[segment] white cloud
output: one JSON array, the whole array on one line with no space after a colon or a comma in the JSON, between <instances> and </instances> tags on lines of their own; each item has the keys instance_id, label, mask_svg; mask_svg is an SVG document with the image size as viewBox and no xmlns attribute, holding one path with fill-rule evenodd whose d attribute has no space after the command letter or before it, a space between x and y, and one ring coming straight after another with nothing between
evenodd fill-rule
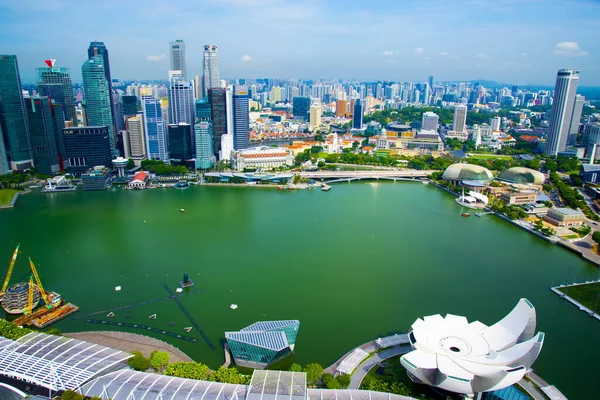
<instances>
[{"instance_id":1,"label":"white cloud","mask_svg":"<svg viewBox=\"0 0 600 400\"><path fill-rule=\"evenodd\" d=\"M252 61L252 57L248 55L244 55L241 57L241 61L244 62L248 62Z\"/></svg>"},{"instance_id":2,"label":"white cloud","mask_svg":"<svg viewBox=\"0 0 600 400\"><path fill-rule=\"evenodd\" d=\"M394 51L390 50L386 50L382 52L382 55L387 57L397 55L398 53Z\"/></svg>"},{"instance_id":3,"label":"white cloud","mask_svg":"<svg viewBox=\"0 0 600 400\"><path fill-rule=\"evenodd\" d=\"M476 58L489 59L492 57L488 55L482 52L483 53L480 53L475 56Z\"/></svg>"},{"instance_id":4,"label":"white cloud","mask_svg":"<svg viewBox=\"0 0 600 400\"><path fill-rule=\"evenodd\" d=\"M450 55L450 53L448 52L442 52L441 51L440 56L445 57Z\"/></svg>"},{"instance_id":5,"label":"white cloud","mask_svg":"<svg viewBox=\"0 0 600 400\"><path fill-rule=\"evenodd\" d=\"M164 54L156 55L149 55L145 58L149 61L156 62L162 61L166 59L166 54L162 53Z\"/></svg>"},{"instance_id":6,"label":"white cloud","mask_svg":"<svg viewBox=\"0 0 600 400\"><path fill-rule=\"evenodd\" d=\"M558 55L573 56L584 56L588 54L588 53L582 50L579 46L577 42L564 41L566 42L560 42L555 45L554 53Z\"/></svg>"},{"instance_id":7,"label":"white cloud","mask_svg":"<svg viewBox=\"0 0 600 400\"><path fill-rule=\"evenodd\" d=\"M419 47L420 48L415 48L414 52L417 54L422 55L424 51L424 49Z\"/></svg>"}]
</instances>

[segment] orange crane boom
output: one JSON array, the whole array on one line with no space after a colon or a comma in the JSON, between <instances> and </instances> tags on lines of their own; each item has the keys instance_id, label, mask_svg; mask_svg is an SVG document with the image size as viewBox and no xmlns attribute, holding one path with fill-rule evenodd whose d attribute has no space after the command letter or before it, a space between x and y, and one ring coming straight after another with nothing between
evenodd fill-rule
<instances>
[{"instance_id":1,"label":"orange crane boom","mask_svg":"<svg viewBox=\"0 0 600 400\"><path fill-rule=\"evenodd\" d=\"M14 252L10 262L9 265L7 272L0 295L4 294L8 286L13 269L18 255L20 244L18 244Z\"/></svg>"},{"instance_id":2,"label":"orange crane boom","mask_svg":"<svg viewBox=\"0 0 600 400\"><path fill-rule=\"evenodd\" d=\"M46 293L44 290L38 274L34 264L31 259L32 258L29 258L30 266L37 285L40 292L40 294L44 301L47 307L51 307L51 305L49 301Z\"/></svg>"}]
</instances>

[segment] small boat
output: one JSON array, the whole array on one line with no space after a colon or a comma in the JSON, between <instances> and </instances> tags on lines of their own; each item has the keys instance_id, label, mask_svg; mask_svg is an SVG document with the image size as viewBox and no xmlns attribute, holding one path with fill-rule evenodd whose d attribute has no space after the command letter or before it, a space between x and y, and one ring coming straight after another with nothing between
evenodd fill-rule
<instances>
[{"instance_id":1,"label":"small boat","mask_svg":"<svg viewBox=\"0 0 600 400\"><path fill-rule=\"evenodd\" d=\"M157 318L157 314L153 314L148 317L150 319L155 319Z\"/></svg>"},{"instance_id":2,"label":"small boat","mask_svg":"<svg viewBox=\"0 0 600 400\"><path fill-rule=\"evenodd\" d=\"M464 213L462 213L461 216L464 217L470 217L470 213L466 212Z\"/></svg>"},{"instance_id":3,"label":"small boat","mask_svg":"<svg viewBox=\"0 0 600 400\"><path fill-rule=\"evenodd\" d=\"M237 304L231 304L230 307L230 309L234 310L238 308Z\"/></svg>"},{"instance_id":4,"label":"small boat","mask_svg":"<svg viewBox=\"0 0 600 400\"><path fill-rule=\"evenodd\" d=\"M115 291L120 291L121 290L121 286L116 286L115 289Z\"/></svg>"},{"instance_id":5,"label":"small boat","mask_svg":"<svg viewBox=\"0 0 600 400\"><path fill-rule=\"evenodd\" d=\"M178 288L177 287L176 292L179 293L183 292L183 289L182 288Z\"/></svg>"},{"instance_id":6,"label":"small boat","mask_svg":"<svg viewBox=\"0 0 600 400\"><path fill-rule=\"evenodd\" d=\"M186 210L182 208L182 209L179 210L180 212L185 213L186 211Z\"/></svg>"},{"instance_id":7,"label":"small boat","mask_svg":"<svg viewBox=\"0 0 600 400\"><path fill-rule=\"evenodd\" d=\"M169 326L175 326L175 322L169 322Z\"/></svg>"},{"instance_id":8,"label":"small boat","mask_svg":"<svg viewBox=\"0 0 600 400\"><path fill-rule=\"evenodd\" d=\"M185 330L183 331L190 332L192 329L192 327L187 327L183 328Z\"/></svg>"},{"instance_id":9,"label":"small boat","mask_svg":"<svg viewBox=\"0 0 600 400\"><path fill-rule=\"evenodd\" d=\"M321 190L324 191L329 191L331 188L331 186L325 185L323 185Z\"/></svg>"},{"instance_id":10,"label":"small boat","mask_svg":"<svg viewBox=\"0 0 600 400\"><path fill-rule=\"evenodd\" d=\"M105 316L110 318L111 317L115 317L115 314L112 312L111 312L107 314L107 315Z\"/></svg>"}]
</instances>

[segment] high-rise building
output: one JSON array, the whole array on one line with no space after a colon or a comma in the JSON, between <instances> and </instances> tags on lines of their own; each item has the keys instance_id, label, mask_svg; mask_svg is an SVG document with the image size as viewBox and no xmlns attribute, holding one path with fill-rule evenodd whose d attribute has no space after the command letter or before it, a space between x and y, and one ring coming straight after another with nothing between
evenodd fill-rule
<instances>
[{"instance_id":1,"label":"high-rise building","mask_svg":"<svg viewBox=\"0 0 600 400\"><path fill-rule=\"evenodd\" d=\"M179 75L172 73L175 71L170 71L170 76L168 96L168 119L170 124L186 123L192 125L194 124L195 118L195 112L194 89L192 82L181 79Z\"/></svg>"},{"instance_id":2,"label":"high-rise building","mask_svg":"<svg viewBox=\"0 0 600 400\"><path fill-rule=\"evenodd\" d=\"M309 131L315 131L321 124L321 117L322 111L321 106L320 104L310 105Z\"/></svg>"},{"instance_id":3,"label":"high-rise building","mask_svg":"<svg viewBox=\"0 0 600 400\"><path fill-rule=\"evenodd\" d=\"M169 155L172 162L181 162L192 159L191 125L184 123L177 124L172 124L168 125L169 147Z\"/></svg>"},{"instance_id":4,"label":"high-rise building","mask_svg":"<svg viewBox=\"0 0 600 400\"><path fill-rule=\"evenodd\" d=\"M134 95L124 95L120 97L123 104L123 114L125 119L128 117L136 115L138 111L137 108L137 97Z\"/></svg>"},{"instance_id":5,"label":"high-rise building","mask_svg":"<svg viewBox=\"0 0 600 400\"><path fill-rule=\"evenodd\" d=\"M587 123L584 128L583 139L583 143L586 147L586 151L585 156L590 158L593 156L594 160L598 160L600 155L600 123ZM593 151L595 147L595 152Z\"/></svg>"},{"instance_id":6,"label":"high-rise building","mask_svg":"<svg viewBox=\"0 0 600 400\"><path fill-rule=\"evenodd\" d=\"M579 70L571 69L560 69L557 74L554 92L553 102L550 117L545 152L546 155L555 156L560 151L565 150L568 139L570 127L572 119L576 93L579 79Z\"/></svg>"},{"instance_id":7,"label":"high-rise building","mask_svg":"<svg viewBox=\"0 0 600 400\"><path fill-rule=\"evenodd\" d=\"M36 96L25 99L25 101L30 131L30 137L34 163L36 168L36 172L47 175L52 175L60 172L58 153L56 139L55 126L52 115L52 107L50 98Z\"/></svg>"},{"instance_id":8,"label":"high-rise building","mask_svg":"<svg viewBox=\"0 0 600 400\"><path fill-rule=\"evenodd\" d=\"M116 135L117 126L114 113L114 104L112 94L113 93L112 86L112 81L110 69L110 63L108 50L103 42L94 41L89 44L88 50L88 59L97 56L101 56L103 61L102 65L103 67L104 73L108 86L110 104L112 123L112 131L109 131L113 137ZM114 138L113 141L114 144Z\"/></svg>"},{"instance_id":9,"label":"high-rise building","mask_svg":"<svg viewBox=\"0 0 600 400\"><path fill-rule=\"evenodd\" d=\"M111 103L112 105L112 99L109 82L106 79L105 71L103 63L104 63L102 56L97 55L90 58L83 63L82 68L82 74L85 97L85 105L86 125L91 126L106 126L108 130L112 155L116 157L116 150L114 124Z\"/></svg>"},{"instance_id":10,"label":"high-rise building","mask_svg":"<svg viewBox=\"0 0 600 400\"><path fill-rule=\"evenodd\" d=\"M569 134L568 143L571 145L575 145L577 141L577 136L581 119L585 98L584 96L577 94L575 97L573 110L569 130Z\"/></svg>"},{"instance_id":11,"label":"high-rise building","mask_svg":"<svg viewBox=\"0 0 600 400\"><path fill-rule=\"evenodd\" d=\"M201 99L205 97L204 93L205 93L204 89L204 85L202 76L194 76L194 80L195 98L197 99Z\"/></svg>"},{"instance_id":12,"label":"high-rise building","mask_svg":"<svg viewBox=\"0 0 600 400\"><path fill-rule=\"evenodd\" d=\"M219 153L219 161L224 162L231 163L231 154L233 150L234 143L232 134L224 134L221 138L221 149Z\"/></svg>"},{"instance_id":13,"label":"high-rise building","mask_svg":"<svg viewBox=\"0 0 600 400\"><path fill-rule=\"evenodd\" d=\"M30 144L30 136L24 101L22 94L22 89L17 60L16 55L0 55L0 126L3 132L9 164L12 170L24 170L33 166L33 159Z\"/></svg>"},{"instance_id":14,"label":"high-rise building","mask_svg":"<svg viewBox=\"0 0 600 400\"><path fill-rule=\"evenodd\" d=\"M311 102L310 97L304 96L293 97L293 112L294 118L306 121L309 117L309 113Z\"/></svg>"},{"instance_id":15,"label":"high-rise building","mask_svg":"<svg viewBox=\"0 0 600 400\"><path fill-rule=\"evenodd\" d=\"M111 149L110 134L107 126L86 126L84 127L68 127L63 130L64 141L67 157L67 168L69 172L78 175L83 173L96 166L104 166L108 168L112 168L112 156Z\"/></svg>"},{"instance_id":16,"label":"high-rise building","mask_svg":"<svg viewBox=\"0 0 600 400\"><path fill-rule=\"evenodd\" d=\"M337 100L336 103L336 116L338 117L342 117L346 115L347 111L347 104L346 100Z\"/></svg>"},{"instance_id":17,"label":"high-rise building","mask_svg":"<svg viewBox=\"0 0 600 400\"><path fill-rule=\"evenodd\" d=\"M142 104L145 126L147 153L149 159L154 160L159 160L169 164L170 161L168 151L168 143L167 122L163 119L160 105L160 101L152 97L142 97Z\"/></svg>"},{"instance_id":18,"label":"high-rise building","mask_svg":"<svg viewBox=\"0 0 600 400\"><path fill-rule=\"evenodd\" d=\"M357 129L361 129L363 128L363 124L364 108L362 103L360 99L358 99L354 102L353 111L353 117L352 128Z\"/></svg>"},{"instance_id":19,"label":"high-rise building","mask_svg":"<svg viewBox=\"0 0 600 400\"><path fill-rule=\"evenodd\" d=\"M127 140L124 140L129 146L130 157L136 161L140 161L144 159L148 158L146 151L146 142L145 127L143 113L139 113L135 116L129 117L126 120L126 124Z\"/></svg>"},{"instance_id":20,"label":"high-rise building","mask_svg":"<svg viewBox=\"0 0 600 400\"><path fill-rule=\"evenodd\" d=\"M423 113L422 120L422 125L421 129L423 130L432 131L437 131L438 127L439 116L433 112L429 111Z\"/></svg>"},{"instance_id":21,"label":"high-rise building","mask_svg":"<svg viewBox=\"0 0 600 400\"><path fill-rule=\"evenodd\" d=\"M500 131L501 123L501 117L499 117L498 116L490 119L490 124L492 132L495 132Z\"/></svg>"},{"instance_id":22,"label":"high-rise building","mask_svg":"<svg viewBox=\"0 0 600 400\"><path fill-rule=\"evenodd\" d=\"M183 40L178 40L169 43L170 66L170 70L174 70L181 71L181 75L183 79L187 79L186 59L186 55L185 44Z\"/></svg>"},{"instance_id":23,"label":"high-rise building","mask_svg":"<svg viewBox=\"0 0 600 400\"><path fill-rule=\"evenodd\" d=\"M233 92L234 88L231 86L227 86L225 94L226 106L226 118L227 134L234 135L234 111L233 96Z\"/></svg>"},{"instance_id":24,"label":"high-rise building","mask_svg":"<svg viewBox=\"0 0 600 400\"><path fill-rule=\"evenodd\" d=\"M234 150L241 150L247 148L249 143L249 106L248 89L246 85L236 85L234 89L233 100L233 128Z\"/></svg>"},{"instance_id":25,"label":"high-rise building","mask_svg":"<svg viewBox=\"0 0 600 400\"><path fill-rule=\"evenodd\" d=\"M228 132L227 125L226 91L224 88L213 88L208 90L208 97L211 108L211 119L213 131L215 154L219 154L221 147L221 137Z\"/></svg>"},{"instance_id":26,"label":"high-rise building","mask_svg":"<svg viewBox=\"0 0 600 400\"><path fill-rule=\"evenodd\" d=\"M48 66L44 68L37 68L37 82L39 95L49 97L56 102L61 104L64 112L64 119L72 124L76 123L74 91L69 69L62 67L54 67L55 60L45 60Z\"/></svg>"},{"instance_id":27,"label":"high-rise building","mask_svg":"<svg viewBox=\"0 0 600 400\"><path fill-rule=\"evenodd\" d=\"M467 106L463 104L456 105L454 116L453 125L453 129L456 134L463 134L467 133L466 128Z\"/></svg>"},{"instance_id":28,"label":"high-rise building","mask_svg":"<svg viewBox=\"0 0 600 400\"><path fill-rule=\"evenodd\" d=\"M216 45L205 45L204 48L203 69L204 77L204 93L206 97L209 89L215 88L219 88L220 86L219 61L218 63L218 49Z\"/></svg>"},{"instance_id":29,"label":"high-rise building","mask_svg":"<svg viewBox=\"0 0 600 400\"><path fill-rule=\"evenodd\" d=\"M194 126L195 135L196 157L195 165L196 169L208 169L213 167L216 162L216 158L214 154L214 148L213 127L211 122L206 121L202 121Z\"/></svg>"},{"instance_id":30,"label":"high-rise building","mask_svg":"<svg viewBox=\"0 0 600 400\"><path fill-rule=\"evenodd\" d=\"M3 175L11 172L12 170L10 168L7 155L6 149L4 143L4 136L2 132L2 127L0 124L0 175Z\"/></svg>"},{"instance_id":31,"label":"high-rise building","mask_svg":"<svg viewBox=\"0 0 600 400\"><path fill-rule=\"evenodd\" d=\"M211 106L209 102L208 98L202 98L197 100L196 100L195 104L196 112L196 119L199 121L207 121L211 120Z\"/></svg>"},{"instance_id":32,"label":"high-rise building","mask_svg":"<svg viewBox=\"0 0 600 400\"><path fill-rule=\"evenodd\" d=\"M64 144L63 131L65 127L64 113L61 104L53 101L53 99L50 99L52 104L51 109L52 119L54 127L54 131L60 171L64 171L65 168L66 152Z\"/></svg>"}]
</instances>

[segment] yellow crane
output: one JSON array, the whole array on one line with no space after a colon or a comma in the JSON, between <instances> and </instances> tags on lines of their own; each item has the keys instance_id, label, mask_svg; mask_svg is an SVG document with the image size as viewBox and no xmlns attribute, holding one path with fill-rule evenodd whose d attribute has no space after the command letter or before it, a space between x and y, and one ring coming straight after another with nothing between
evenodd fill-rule
<instances>
[{"instance_id":1,"label":"yellow crane","mask_svg":"<svg viewBox=\"0 0 600 400\"><path fill-rule=\"evenodd\" d=\"M6 291L15 264L19 251L20 244L18 244L15 250L11 259L3 285L2 289L0 292L0 297L2 297Z\"/></svg>"},{"instance_id":2,"label":"yellow crane","mask_svg":"<svg viewBox=\"0 0 600 400\"><path fill-rule=\"evenodd\" d=\"M26 315L31 313L33 308L34 292L33 276L30 276L30 278L28 290L28 303L27 307L24 312Z\"/></svg>"},{"instance_id":3,"label":"yellow crane","mask_svg":"<svg viewBox=\"0 0 600 400\"><path fill-rule=\"evenodd\" d=\"M45 291L44 290L38 274L34 264L31 259L30 257L29 260L30 266L41 296L42 297L47 308L51 308L53 306L52 305L49 300Z\"/></svg>"}]
</instances>

